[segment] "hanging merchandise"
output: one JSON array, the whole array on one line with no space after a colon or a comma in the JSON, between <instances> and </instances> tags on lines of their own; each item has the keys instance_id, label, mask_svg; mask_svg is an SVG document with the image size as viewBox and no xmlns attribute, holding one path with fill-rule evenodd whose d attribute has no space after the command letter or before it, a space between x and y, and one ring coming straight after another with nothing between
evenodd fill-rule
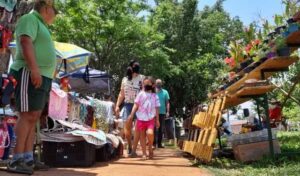
<instances>
[{"instance_id":1,"label":"hanging merchandise","mask_svg":"<svg viewBox=\"0 0 300 176\"><path fill-rule=\"evenodd\" d=\"M13 35L12 31L7 28L4 27L0 25L0 48L8 48Z\"/></svg>"},{"instance_id":2,"label":"hanging merchandise","mask_svg":"<svg viewBox=\"0 0 300 176\"><path fill-rule=\"evenodd\" d=\"M6 148L10 145L10 141L7 142L7 140L11 139L9 137L8 127L7 124L3 119L1 123L0 121L0 158L2 158L4 154L5 148Z\"/></svg>"},{"instance_id":3,"label":"hanging merchandise","mask_svg":"<svg viewBox=\"0 0 300 176\"><path fill-rule=\"evenodd\" d=\"M60 79L60 85L61 89L65 91L66 92L70 92L68 91L72 88L71 87L69 83L69 78L68 77L64 77Z\"/></svg>"},{"instance_id":4,"label":"hanging merchandise","mask_svg":"<svg viewBox=\"0 0 300 176\"><path fill-rule=\"evenodd\" d=\"M17 3L17 0L1 0L0 3L0 7L3 7L5 10L10 12L13 11Z\"/></svg>"},{"instance_id":5,"label":"hanging merchandise","mask_svg":"<svg viewBox=\"0 0 300 176\"><path fill-rule=\"evenodd\" d=\"M79 119L80 115L80 104L76 97L69 94L68 99L68 121L71 122L74 120L75 120Z\"/></svg>"},{"instance_id":6,"label":"hanging merchandise","mask_svg":"<svg viewBox=\"0 0 300 176\"><path fill-rule=\"evenodd\" d=\"M109 132L109 126L106 122L104 118L96 118L96 128L99 129L100 129L107 133Z\"/></svg>"},{"instance_id":7,"label":"hanging merchandise","mask_svg":"<svg viewBox=\"0 0 300 176\"><path fill-rule=\"evenodd\" d=\"M85 120L85 124L92 127L93 126L94 116L94 108L92 106L88 106L87 109L87 115Z\"/></svg>"},{"instance_id":8,"label":"hanging merchandise","mask_svg":"<svg viewBox=\"0 0 300 176\"><path fill-rule=\"evenodd\" d=\"M79 116L82 123L85 123L88 116L89 110L88 112L88 108L91 104L90 102L85 99L81 98L83 99L78 99L80 103L80 109ZM90 112L91 114L91 111Z\"/></svg>"},{"instance_id":9,"label":"hanging merchandise","mask_svg":"<svg viewBox=\"0 0 300 176\"><path fill-rule=\"evenodd\" d=\"M1 99L0 104L1 106L5 106L9 104L10 103L11 95L12 95L17 84L17 82L13 77L12 77L4 74L0 75L0 97Z\"/></svg>"},{"instance_id":10,"label":"hanging merchandise","mask_svg":"<svg viewBox=\"0 0 300 176\"><path fill-rule=\"evenodd\" d=\"M52 89L50 93L49 108L49 112L48 116L54 119L59 120L63 120L67 118L68 104L68 98L67 93L59 89L53 88Z\"/></svg>"},{"instance_id":11,"label":"hanging merchandise","mask_svg":"<svg viewBox=\"0 0 300 176\"><path fill-rule=\"evenodd\" d=\"M14 131L14 126L16 122L16 119L12 117L12 119L6 119L7 123L7 129L9 136L7 138L5 146L7 146L4 151L4 153L2 159L3 160L7 160L9 157L10 152L10 148L13 148L15 145L16 137ZM12 123L14 124L11 124Z\"/></svg>"},{"instance_id":12,"label":"hanging merchandise","mask_svg":"<svg viewBox=\"0 0 300 176\"><path fill-rule=\"evenodd\" d=\"M111 103L111 102L106 101L102 101L95 99L92 100L92 105L95 109L95 113L96 123L97 129L100 129L106 132L109 132L109 125L114 123L114 118L112 113L113 111L113 107Z\"/></svg>"},{"instance_id":13,"label":"hanging merchandise","mask_svg":"<svg viewBox=\"0 0 300 176\"><path fill-rule=\"evenodd\" d=\"M106 101L102 101L97 99L93 99L91 104L95 109L96 113L95 113L96 118L103 118L107 124L113 124L114 120L113 109L113 102Z\"/></svg>"}]
</instances>

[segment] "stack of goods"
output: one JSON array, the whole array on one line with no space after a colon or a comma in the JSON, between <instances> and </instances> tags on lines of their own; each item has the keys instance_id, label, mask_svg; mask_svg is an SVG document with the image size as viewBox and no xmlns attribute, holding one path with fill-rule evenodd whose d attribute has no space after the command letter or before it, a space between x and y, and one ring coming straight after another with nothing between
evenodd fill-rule
<instances>
[{"instance_id":1,"label":"stack of goods","mask_svg":"<svg viewBox=\"0 0 300 176\"><path fill-rule=\"evenodd\" d=\"M232 146L234 153L236 159L242 162L256 161L257 160L261 159L264 155L268 155L270 151L269 150L268 133L267 129L259 131L251 132L250 132L242 134L235 134L229 137L228 140L228 144ZM276 153L280 153L280 150L279 143L276 137L276 130L272 128L272 136L274 151Z\"/></svg>"}]
</instances>

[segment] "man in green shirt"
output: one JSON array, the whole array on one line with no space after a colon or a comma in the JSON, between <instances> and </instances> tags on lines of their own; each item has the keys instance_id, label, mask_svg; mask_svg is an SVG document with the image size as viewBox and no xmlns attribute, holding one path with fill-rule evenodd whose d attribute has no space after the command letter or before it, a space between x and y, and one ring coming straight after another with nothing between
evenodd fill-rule
<instances>
[{"instance_id":1,"label":"man in green shirt","mask_svg":"<svg viewBox=\"0 0 300 176\"><path fill-rule=\"evenodd\" d=\"M15 93L16 103L16 108L19 114L19 118L15 130L17 139L13 159L8 165L8 171L12 172L28 174L32 174L34 166L37 166L33 159L33 147L35 136L35 126L49 98L49 94L56 66L56 57L54 45L50 33L48 29L48 25L52 24L57 13L54 7L54 0L36 0L34 6L34 11L21 17L18 22L15 30L17 48L15 60L11 67L10 73L13 75L18 82Z\"/></svg>"},{"instance_id":2,"label":"man in green shirt","mask_svg":"<svg viewBox=\"0 0 300 176\"><path fill-rule=\"evenodd\" d=\"M170 97L168 91L162 88L162 80L158 79L156 81L156 86L157 94L159 98L160 103L159 116L160 126L157 131L155 137L156 138L155 143L156 144L158 148L163 148L162 143L163 133L165 130L165 119L169 117L170 108L170 104L169 101Z\"/></svg>"}]
</instances>

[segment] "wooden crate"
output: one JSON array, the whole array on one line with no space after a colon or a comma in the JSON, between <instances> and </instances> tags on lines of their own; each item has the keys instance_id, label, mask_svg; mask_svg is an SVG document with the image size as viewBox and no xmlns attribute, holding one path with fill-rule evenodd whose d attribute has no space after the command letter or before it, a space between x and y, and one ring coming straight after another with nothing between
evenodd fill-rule
<instances>
[{"instance_id":1,"label":"wooden crate","mask_svg":"<svg viewBox=\"0 0 300 176\"><path fill-rule=\"evenodd\" d=\"M269 149L269 141L262 141L264 142L251 143L249 144L237 145L233 147L234 155L236 160L243 162L256 161L263 158L263 157L268 155L270 154ZM277 154L281 152L280 149L278 140L273 140L274 152L275 153Z\"/></svg>"}]
</instances>

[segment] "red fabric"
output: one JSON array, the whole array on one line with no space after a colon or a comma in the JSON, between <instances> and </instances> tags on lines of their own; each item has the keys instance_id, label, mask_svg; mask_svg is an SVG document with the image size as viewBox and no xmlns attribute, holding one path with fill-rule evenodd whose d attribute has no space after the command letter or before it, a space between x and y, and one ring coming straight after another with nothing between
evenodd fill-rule
<instances>
[{"instance_id":1,"label":"red fabric","mask_svg":"<svg viewBox=\"0 0 300 176\"><path fill-rule=\"evenodd\" d=\"M63 77L65 78L61 78L60 82L61 86L61 89L65 91L66 92L70 91L69 90L69 78L67 77Z\"/></svg>"},{"instance_id":2,"label":"red fabric","mask_svg":"<svg viewBox=\"0 0 300 176\"><path fill-rule=\"evenodd\" d=\"M1 38L1 42L0 42L2 45L1 44L0 48L8 48L10 42L12 38L12 31L9 31L11 30L5 28L2 26L0 26Z\"/></svg>"},{"instance_id":3,"label":"red fabric","mask_svg":"<svg viewBox=\"0 0 300 176\"><path fill-rule=\"evenodd\" d=\"M138 131L140 131L150 129L154 129L155 125L155 118L151 119L153 120L146 121L142 121L137 119L137 122L136 127Z\"/></svg>"},{"instance_id":4,"label":"red fabric","mask_svg":"<svg viewBox=\"0 0 300 176\"><path fill-rule=\"evenodd\" d=\"M270 120L281 121L281 111L282 113L281 107L276 107L273 109L269 109L269 114Z\"/></svg>"}]
</instances>

